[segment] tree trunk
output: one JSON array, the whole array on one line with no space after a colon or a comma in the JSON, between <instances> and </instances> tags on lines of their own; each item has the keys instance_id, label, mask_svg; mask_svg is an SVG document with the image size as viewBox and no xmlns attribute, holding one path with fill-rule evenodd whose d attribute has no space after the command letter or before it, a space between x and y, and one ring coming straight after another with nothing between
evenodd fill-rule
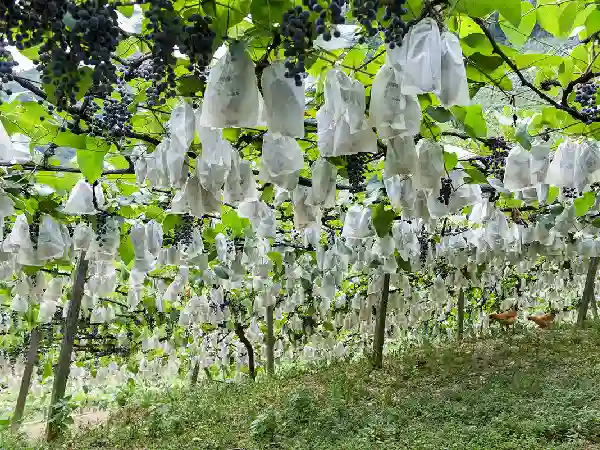
<instances>
[{"instance_id":1,"label":"tree trunk","mask_svg":"<svg viewBox=\"0 0 600 450\"><path fill-rule=\"evenodd\" d=\"M383 360L383 349L385 337L387 306L389 297L390 274L384 274L384 284L380 302L377 308L376 325L373 348L373 364L374 368L378 369L382 368Z\"/></svg>"},{"instance_id":2,"label":"tree trunk","mask_svg":"<svg viewBox=\"0 0 600 450\"><path fill-rule=\"evenodd\" d=\"M40 339L40 332L37 327L31 330L29 347L25 366L15 409L11 422L11 429L13 432L18 430L23 415L30 386L33 370L36 363Z\"/></svg>"},{"instance_id":3,"label":"tree trunk","mask_svg":"<svg viewBox=\"0 0 600 450\"><path fill-rule=\"evenodd\" d=\"M588 308L590 301L595 301L594 287L596 275L598 269L599 257L591 257L589 265L585 285L578 311L577 326L579 327L583 327L587 314Z\"/></svg>"},{"instance_id":4,"label":"tree trunk","mask_svg":"<svg viewBox=\"0 0 600 450\"><path fill-rule=\"evenodd\" d=\"M459 291L458 297L457 308L457 324L458 328L457 333L458 339L459 341L463 339L464 329L464 291L462 286Z\"/></svg>"},{"instance_id":5,"label":"tree trunk","mask_svg":"<svg viewBox=\"0 0 600 450\"><path fill-rule=\"evenodd\" d=\"M197 361L194 365L191 376L190 381L192 386L194 386L197 382L199 374L200 365Z\"/></svg>"},{"instance_id":6,"label":"tree trunk","mask_svg":"<svg viewBox=\"0 0 600 450\"><path fill-rule=\"evenodd\" d=\"M274 306L270 305L271 306L267 306L266 313L267 314L266 321L267 328L266 345L266 367L268 375L273 375L275 370L274 363L274 346L275 342L274 333Z\"/></svg>"},{"instance_id":7,"label":"tree trunk","mask_svg":"<svg viewBox=\"0 0 600 450\"><path fill-rule=\"evenodd\" d=\"M247 350L248 358L249 374L252 380L255 380L256 373L255 372L254 353L252 345L245 335L243 327L238 321L235 325L235 330L236 334Z\"/></svg>"},{"instance_id":8,"label":"tree trunk","mask_svg":"<svg viewBox=\"0 0 600 450\"><path fill-rule=\"evenodd\" d=\"M61 430L59 425L52 420L56 414L56 410L55 405L63 399L65 393L67 381L69 375L74 341L77 330L78 320L88 268L88 262L85 258L85 252L81 252L77 263L70 304L67 316L63 325L61 347L58 361L55 370L53 388L48 416L47 431L47 440L51 441L55 439L59 436Z\"/></svg>"}]
</instances>

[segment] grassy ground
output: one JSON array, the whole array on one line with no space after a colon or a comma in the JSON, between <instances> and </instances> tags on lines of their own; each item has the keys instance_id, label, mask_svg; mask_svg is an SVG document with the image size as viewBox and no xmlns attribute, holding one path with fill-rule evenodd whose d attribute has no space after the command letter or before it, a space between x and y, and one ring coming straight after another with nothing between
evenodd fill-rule
<instances>
[{"instance_id":1,"label":"grassy ground","mask_svg":"<svg viewBox=\"0 0 600 450\"><path fill-rule=\"evenodd\" d=\"M79 449L274 449L562 449L600 449L600 328L591 328L584 331L562 330L536 332L442 348L420 348L401 355L387 355L384 371L371 371L366 363L340 363L308 372L289 374L284 378L254 384L215 384L189 392L172 392L129 405L112 417L106 425L90 429L61 444L60 448ZM4 443L0 448L18 449L17 443Z\"/></svg>"}]
</instances>

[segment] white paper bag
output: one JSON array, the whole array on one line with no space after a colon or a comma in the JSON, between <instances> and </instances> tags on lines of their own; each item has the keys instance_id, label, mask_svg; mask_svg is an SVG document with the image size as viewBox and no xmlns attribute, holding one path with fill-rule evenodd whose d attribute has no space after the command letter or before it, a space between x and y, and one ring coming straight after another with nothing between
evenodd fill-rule
<instances>
[{"instance_id":1,"label":"white paper bag","mask_svg":"<svg viewBox=\"0 0 600 450\"><path fill-rule=\"evenodd\" d=\"M562 187L575 187L575 168L580 149L580 145L577 141L570 139L565 139L558 147L553 156L546 175L546 184Z\"/></svg>"},{"instance_id":2,"label":"white paper bag","mask_svg":"<svg viewBox=\"0 0 600 450\"><path fill-rule=\"evenodd\" d=\"M254 65L243 44L239 42L234 42L229 45L226 53L221 57L210 71L204 96L201 120L203 126L218 128L247 127L259 126L262 100L258 89Z\"/></svg>"},{"instance_id":3,"label":"white paper bag","mask_svg":"<svg viewBox=\"0 0 600 450\"><path fill-rule=\"evenodd\" d=\"M524 149L519 144L511 149L506 159L506 163L503 183L505 188L514 191L522 190L532 186L531 175L531 153Z\"/></svg>"},{"instance_id":4,"label":"white paper bag","mask_svg":"<svg viewBox=\"0 0 600 450\"><path fill-rule=\"evenodd\" d=\"M374 232L372 222L372 212L370 208L362 207L358 205L353 205L348 210L344 220L344 224L342 232L342 236L347 238L362 239L374 236Z\"/></svg>"},{"instance_id":5,"label":"white paper bag","mask_svg":"<svg viewBox=\"0 0 600 450\"><path fill-rule=\"evenodd\" d=\"M416 96L402 94L393 66L386 64L381 67L373 81L369 114L372 125L376 127L380 137L385 139L400 136L415 135L420 131L422 115L420 105Z\"/></svg>"},{"instance_id":6,"label":"white paper bag","mask_svg":"<svg viewBox=\"0 0 600 450\"><path fill-rule=\"evenodd\" d=\"M269 133L264 134L263 140L261 165L262 163L262 169L261 174L265 180L272 182L289 190L293 190L296 186L298 182L300 170L304 167L303 153L298 143L294 138L275 133Z\"/></svg>"},{"instance_id":7,"label":"white paper bag","mask_svg":"<svg viewBox=\"0 0 600 450\"><path fill-rule=\"evenodd\" d=\"M64 212L67 214L79 215L86 214L94 214L99 211L94 207L92 186L84 180L79 180L73 188L67 202L64 207ZM97 184L94 188L98 208L102 208L104 204L104 195L100 184Z\"/></svg>"},{"instance_id":8,"label":"white paper bag","mask_svg":"<svg viewBox=\"0 0 600 450\"><path fill-rule=\"evenodd\" d=\"M403 76L400 80L402 92L407 95L414 95L426 93L434 93L439 96L441 89L441 57L442 51L439 27L435 20L431 18L425 18L410 28L400 48L400 70ZM393 67L398 70L397 66Z\"/></svg>"},{"instance_id":9,"label":"white paper bag","mask_svg":"<svg viewBox=\"0 0 600 450\"><path fill-rule=\"evenodd\" d=\"M386 140L387 152L385 157L384 174L384 179L396 175L411 175L417 173L417 167L418 157L416 147L413 136L409 135L407 136L399 136L390 138Z\"/></svg>"},{"instance_id":10,"label":"white paper bag","mask_svg":"<svg viewBox=\"0 0 600 450\"><path fill-rule=\"evenodd\" d=\"M311 165L312 181L310 196L310 203L314 205L322 205L327 208L335 206L336 190L337 167L325 159L323 158L319 158Z\"/></svg>"},{"instance_id":11,"label":"white paper bag","mask_svg":"<svg viewBox=\"0 0 600 450\"><path fill-rule=\"evenodd\" d=\"M41 218L38 239L38 244L37 249L40 260L45 261L56 258L60 258L64 255L65 247L60 225L49 215L44 214Z\"/></svg>"},{"instance_id":12,"label":"white paper bag","mask_svg":"<svg viewBox=\"0 0 600 450\"><path fill-rule=\"evenodd\" d=\"M449 31L445 31L441 37L441 83L440 98L441 102L445 107L458 106L468 106L470 103L469 91L462 51L458 37L453 33Z\"/></svg>"},{"instance_id":13,"label":"white paper bag","mask_svg":"<svg viewBox=\"0 0 600 450\"><path fill-rule=\"evenodd\" d=\"M416 146L418 155L417 168L417 173L414 181L416 189L428 189L439 190L441 186L441 179L445 174L443 151L442 146L435 142L427 139L421 139Z\"/></svg>"},{"instance_id":14,"label":"white paper bag","mask_svg":"<svg viewBox=\"0 0 600 450\"><path fill-rule=\"evenodd\" d=\"M304 112L305 106L304 85L302 80L302 86L297 86L294 78L286 78L284 75L287 70L282 62L276 62L265 68L263 72L261 84L264 98L267 126L270 133L280 133L285 136L297 137L304 138Z\"/></svg>"}]
</instances>

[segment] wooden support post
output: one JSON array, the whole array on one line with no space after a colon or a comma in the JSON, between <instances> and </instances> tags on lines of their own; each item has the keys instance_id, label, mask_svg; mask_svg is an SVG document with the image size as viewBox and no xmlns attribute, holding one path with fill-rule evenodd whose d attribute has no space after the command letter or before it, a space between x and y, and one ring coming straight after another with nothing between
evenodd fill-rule
<instances>
[{"instance_id":1,"label":"wooden support post","mask_svg":"<svg viewBox=\"0 0 600 450\"><path fill-rule=\"evenodd\" d=\"M462 286L459 291L458 297L457 308L457 326L458 328L457 333L458 339L460 342L463 338L464 330L464 291Z\"/></svg>"},{"instance_id":2,"label":"wooden support post","mask_svg":"<svg viewBox=\"0 0 600 450\"><path fill-rule=\"evenodd\" d=\"M252 380L254 381L256 376L255 367L254 357L254 353L252 345L248 339L245 335L244 329L240 322L235 322L235 332L238 337L242 343L246 348L248 354L248 358L249 374Z\"/></svg>"},{"instance_id":3,"label":"wooden support post","mask_svg":"<svg viewBox=\"0 0 600 450\"><path fill-rule=\"evenodd\" d=\"M46 434L48 442L54 440L60 435L61 429L60 425L56 423L55 418L57 411L55 406L64 398L68 378L70 369L73 347L78 324L78 320L89 263L85 257L85 252L80 252L79 259L75 271L72 293L67 316L63 324L61 350L60 348L59 358L55 370L53 388L48 416Z\"/></svg>"},{"instance_id":4,"label":"wooden support post","mask_svg":"<svg viewBox=\"0 0 600 450\"><path fill-rule=\"evenodd\" d=\"M383 350L385 338L387 308L389 296L390 274L384 274L384 284L380 302L377 308L376 322L376 326L373 347L373 367L377 369L382 368L383 362Z\"/></svg>"},{"instance_id":5,"label":"wooden support post","mask_svg":"<svg viewBox=\"0 0 600 450\"><path fill-rule=\"evenodd\" d=\"M11 422L11 430L14 432L18 430L22 419L31 382L34 367L36 363L40 339L40 331L36 326L31 332L28 352L19 392L15 409Z\"/></svg>"},{"instance_id":6,"label":"wooden support post","mask_svg":"<svg viewBox=\"0 0 600 450\"><path fill-rule=\"evenodd\" d=\"M591 257L590 260L584 289L578 310L577 327L583 327L587 314L588 308L590 301L595 301L594 285L599 263L599 257Z\"/></svg>"},{"instance_id":7,"label":"wooden support post","mask_svg":"<svg viewBox=\"0 0 600 450\"><path fill-rule=\"evenodd\" d=\"M266 367L268 375L273 375L275 371L274 362L274 346L275 342L274 331L274 307L275 306L271 305L266 307L266 323L267 327L266 346Z\"/></svg>"}]
</instances>

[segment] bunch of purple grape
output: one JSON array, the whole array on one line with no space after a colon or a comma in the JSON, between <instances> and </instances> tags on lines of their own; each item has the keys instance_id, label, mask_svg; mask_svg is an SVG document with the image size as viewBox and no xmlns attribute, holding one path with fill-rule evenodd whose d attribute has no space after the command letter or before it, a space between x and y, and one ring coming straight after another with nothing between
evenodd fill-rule
<instances>
[{"instance_id":1,"label":"bunch of purple grape","mask_svg":"<svg viewBox=\"0 0 600 450\"><path fill-rule=\"evenodd\" d=\"M452 192L452 180L449 178L442 178L441 182L441 186L438 197L438 201L443 204L448 205L449 203Z\"/></svg>"},{"instance_id":2,"label":"bunch of purple grape","mask_svg":"<svg viewBox=\"0 0 600 450\"><path fill-rule=\"evenodd\" d=\"M581 105L582 107L581 113L586 117L585 123L590 124L600 116L600 112L596 103L597 98L596 97L598 86L595 82L590 81L590 82L579 84L576 89L575 101Z\"/></svg>"}]
</instances>

